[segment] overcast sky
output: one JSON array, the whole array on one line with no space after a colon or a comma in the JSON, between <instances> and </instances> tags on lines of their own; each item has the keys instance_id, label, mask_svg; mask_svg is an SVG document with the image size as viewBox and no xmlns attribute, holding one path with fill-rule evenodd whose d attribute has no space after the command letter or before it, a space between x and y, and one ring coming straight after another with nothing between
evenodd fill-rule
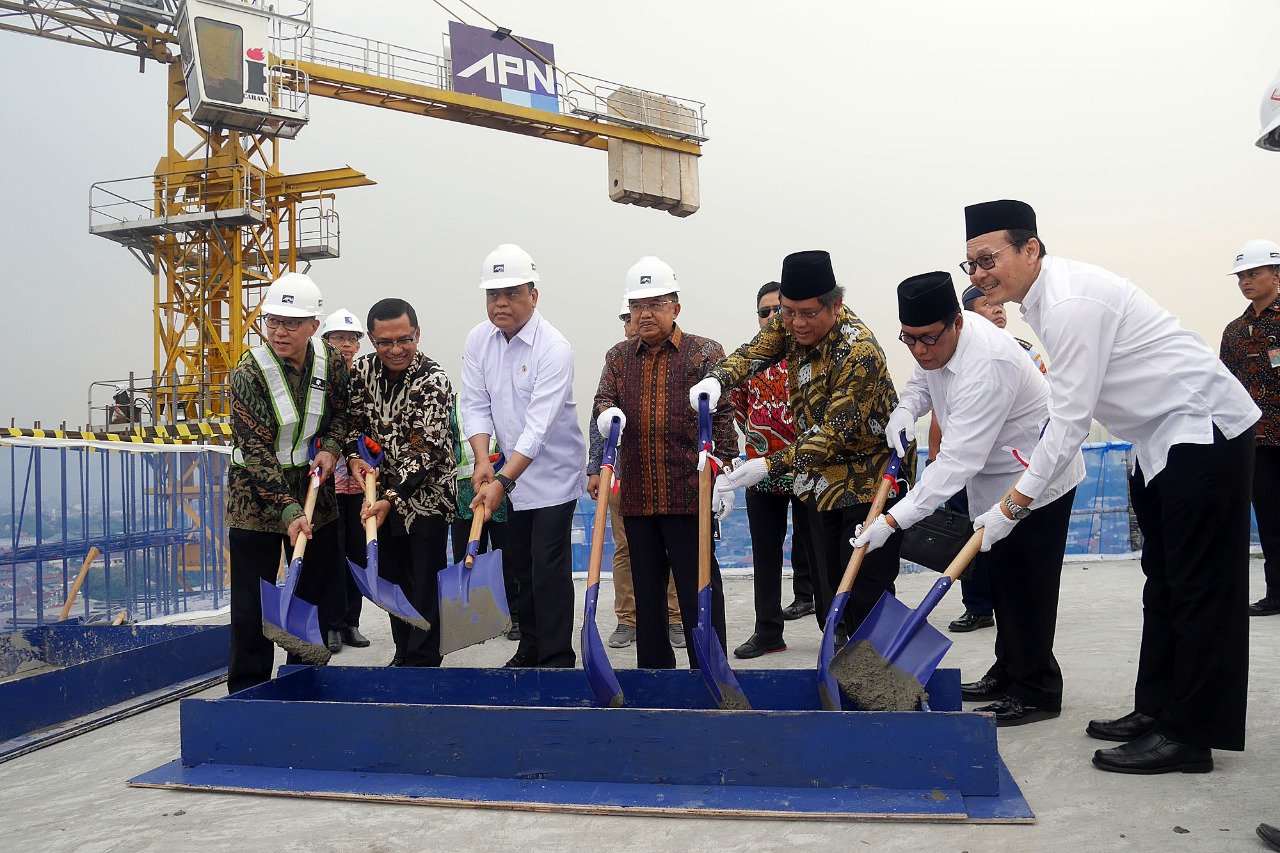
<instances>
[{"instance_id":1,"label":"overcast sky","mask_svg":"<svg viewBox=\"0 0 1280 853\"><path fill-rule=\"evenodd\" d=\"M330 308L345 307L362 316L375 299L395 295L415 303L422 317L423 349L458 379L464 334L485 315L478 279L483 256L502 241L519 243L535 257L543 277L540 308L576 347L577 395L585 421L605 350L621 336L617 313L626 269L641 255L656 254L674 266L683 288L681 326L733 348L755 333L754 293L792 250L828 248L851 307L879 335L899 386L910 376L911 357L898 341L894 288L904 277L937 268L953 272L964 256L963 205L1010 196L1033 204L1050 253L1100 264L1129 277L1217 348L1222 327L1245 308L1228 270L1236 249L1249 237L1280 238L1275 199L1280 187L1280 156L1255 149L1260 99L1280 65L1280 4L1272 2L852 3L525 2L485 0L473 4L515 33L553 43L561 66L605 79L706 102L709 137L700 163L702 210L686 219L608 201L605 153L368 107L313 99L311 124L281 151L288 173L350 164L379 184L341 192L342 256L311 268ZM8 319L0 339L0 420L24 426L84 423L89 382L151 373L154 347L152 277L122 249L87 232L89 186L96 181L150 174L165 147L164 69L152 62L141 76L131 58L0 32L0 137L3 147L0 280ZM438 53L448 16L432 3L317 0L316 25ZM459 3L443 0L468 23L482 23Z\"/></svg>"}]
</instances>

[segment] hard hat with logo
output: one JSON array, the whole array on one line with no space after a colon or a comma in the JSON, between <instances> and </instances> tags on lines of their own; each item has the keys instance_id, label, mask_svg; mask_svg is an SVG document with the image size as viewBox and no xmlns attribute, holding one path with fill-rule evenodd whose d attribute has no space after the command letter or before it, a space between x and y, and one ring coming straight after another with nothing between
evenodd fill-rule
<instances>
[{"instance_id":1,"label":"hard hat with logo","mask_svg":"<svg viewBox=\"0 0 1280 853\"><path fill-rule=\"evenodd\" d=\"M359 319L352 313L344 309L340 309L327 316L320 329L320 334L322 338L333 332L350 332L356 334L357 339L362 338L365 331Z\"/></svg>"},{"instance_id":2,"label":"hard hat with logo","mask_svg":"<svg viewBox=\"0 0 1280 853\"><path fill-rule=\"evenodd\" d=\"M540 282L540 277L532 257L516 244L501 244L485 258L480 285L481 289L498 289Z\"/></svg>"},{"instance_id":3,"label":"hard hat with logo","mask_svg":"<svg viewBox=\"0 0 1280 853\"><path fill-rule=\"evenodd\" d=\"M261 314L285 317L316 318L322 314L323 300L319 289L310 277L303 273L289 272L279 278L268 287L261 306Z\"/></svg>"},{"instance_id":4,"label":"hard hat with logo","mask_svg":"<svg viewBox=\"0 0 1280 853\"><path fill-rule=\"evenodd\" d=\"M673 269L661 259L654 256L644 256L627 271L625 299L630 300L641 299L679 292L680 288Z\"/></svg>"},{"instance_id":5,"label":"hard hat with logo","mask_svg":"<svg viewBox=\"0 0 1280 853\"><path fill-rule=\"evenodd\" d=\"M1264 266L1280 266L1280 246L1273 241L1262 239L1248 240L1235 255L1234 264L1230 272L1231 275Z\"/></svg>"},{"instance_id":6,"label":"hard hat with logo","mask_svg":"<svg viewBox=\"0 0 1280 853\"><path fill-rule=\"evenodd\" d=\"M1280 75L1278 75L1263 95L1260 108L1260 134L1255 143L1257 147L1271 151L1280 151Z\"/></svg>"}]
</instances>

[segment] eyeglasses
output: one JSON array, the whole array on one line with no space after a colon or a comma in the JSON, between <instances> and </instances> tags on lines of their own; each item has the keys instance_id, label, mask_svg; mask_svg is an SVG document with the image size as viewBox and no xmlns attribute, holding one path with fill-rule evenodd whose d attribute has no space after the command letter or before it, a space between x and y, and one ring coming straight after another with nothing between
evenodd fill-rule
<instances>
[{"instance_id":1,"label":"eyeglasses","mask_svg":"<svg viewBox=\"0 0 1280 853\"><path fill-rule=\"evenodd\" d=\"M407 348L416 342L416 336L407 336L395 339L370 339L376 350L388 350L394 348Z\"/></svg>"},{"instance_id":2,"label":"eyeglasses","mask_svg":"<svg viewBox=\"0 0 1280 853\"><path fill-rule=\"evenodd\" d=\"M759 319L764 319L769 318L773 314L781 311L781 305L773 305L758 308L757 312Z\"/></svg>"},{"instance_id":3,"label":"eyeglasses","mask_svg":"<svg viewBox=\"0 0 1280 853\"><path fill-rule=\"evenodd\" d=\"M807 321L812 321L818 316L826 310L826 306L817 309L797 311L783 307L779 308L780 312L785 319L791 319L802 318Z\"/></svg>"},{"instance_id":4,"label":"eyeglasses","mask_svg":"<svg viewBox=\"0 0 1280 853\"><path fill-rule=\"evenodd\" d=\"M995 255L999 254L1005 248L1016 245L1012 242L993 252L981 255L971 261L962 262L959 266L967 275L972 276L978 267L984 270L990 270L994 268L996 262Z\"/></svg>"},{"instance_id":5,"label":"eyeglasses","mask_svg":"<svg viewBox=\"0 0 1280 853\"><path fill-rule=\"evenodd\" d=\"M660 301L647 303L636 303L628 305L632 316L639 316L645 313L657 313L661 310L670 305L676 304L676 300L664 300Z\"/></svg>"},{"instance_id":6,"label":"eyeglasses","mask_svg":"<svg viewBox=\"0 0 1280 853\"><path fill-rule=\"evenodd\" d=\"M268 329L276 329L282 327L289 332L296 331L306 322L310 322L312 318L282 318L270 315L265 317L264 323Z\"/></svg>"},{"instance_id":7,"label":"eyeglasses","mask_svg":"<svg viewBox=\"0 0 1280 853\"><path fill-rule=\"evenodd\" d=\"M913 346L917 343L922 343L929 347L934 347L945 334L953 325L954 321L945 326L940 332L934 335L912 335L901 331L898 337L900 341L909 346Z\"/></svg>"}]
</instances>

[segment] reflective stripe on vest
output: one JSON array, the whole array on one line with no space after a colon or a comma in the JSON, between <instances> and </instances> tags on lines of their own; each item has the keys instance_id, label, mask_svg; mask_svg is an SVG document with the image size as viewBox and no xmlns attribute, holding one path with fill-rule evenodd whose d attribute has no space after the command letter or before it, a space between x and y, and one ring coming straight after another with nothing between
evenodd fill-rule
<instances>
[{"instance_id":1,"label":"reflective stripe on vest","mask_svg":"<svg viewBox=\"0 0 1280 853\"><path fill-rule=\"evenodd\" d=\"M266 345L252 348L249 353L258 365L267 384L277 424L275 455L283 468L305 467L309 462L309 444L318 432L326 401L325 384L327 376L327 347L312 346L314 356L304 409L305 419L301 417L277 359ZM241 449L235 448L232 454L232 463L243 467L245 463Z\"/></svg>"}]
</instances>

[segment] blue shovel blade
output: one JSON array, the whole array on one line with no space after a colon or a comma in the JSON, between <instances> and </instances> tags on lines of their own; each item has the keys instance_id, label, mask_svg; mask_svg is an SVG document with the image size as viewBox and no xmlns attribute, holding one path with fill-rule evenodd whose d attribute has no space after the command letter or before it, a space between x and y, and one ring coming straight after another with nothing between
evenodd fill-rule
<instances>
[{"instance_id":1,"label":"blue shovel blade","mask_svg":"<svg viewBox=\"0 0 1280 853\"><path fill-rule=\"evenodd\" d=\"M707 586L700 590L698 597L699 619L693 633L695 648L702 677L718 707L724 709L745 710L751 707L725 656L711 622L711 587Z\"/></svg>"},{"instance_id":2,"label":"blue shovel blade","mask_svg":"<svg viewBox=\"0 0 1280 853\"><path fill-rule=\"evenodd\" d=\"M379 576L378 544L376 540L367 544L366 567L361 567L348 560L348 564L352 577L363 596L390 613L424 630L430 630L430 624L408 600L399 586Z\"/></svg>"},{"instance_id":3,"label":"blue shovel blade","mask_svg":"<svg viewBox=\"0 0 1280 853\"><path fill-rule=\"evenodd\" d=\"M839 685L830 672L830 667L835 655L834 640L835 634L850 593L846 591L837 595L834 599L828 613L820 646L818 660L818 683L820 699L825 710L842 710Z\"/></svg>"},{"instance_id":4,"label":"blue shovel blade","mask_svg":"<svg viewBox=\"0 0 1280 853\"><path fill-rule=\"evenodd\" d=\"M295 596L294 592L301 567L301 560L293 560L287 571L285 584L282 588L265 580L260 580L262 614L265 621L281 629L290 635L315 646L325 646L319 627L317 606Z\"/></svg>"},{"instance_id":5,"label":"blue shovel blade","mask_svg":"<svg viewBox=\"0 0 1280 853\"><path fill-rule=\"evenodd\" d=\"M598 581L587 589L583 624L580 635L580 646L582 651L584 668L588 682L598 706L617 708L623 705L623 694L600 637L596 623L599 586Z\"/></svg>"},{"instance_id":6,"label":"blue shovel blade","mask_svg":"<svg viewBox=\"0 0 1280 853\"><path fill-rule=\"evenodd\" d=\"M922 618L912 619L916 612L886 592L863 622L850 638L850 645L859 640L867 640L881 656L918 680L922 685L927 682L952 645L951 641Z\"/></svg>"},{"instance_id":7,"label":"blue shovel blade","mask_svg":"<svg viewBox=\"0 0 1280 853\"><path fill-rule=\"evenodd\" d=\"M470 570L462 561L437 572L438 585L440 649L442 655L484 642L495 637L509 629L511 620L509 607L506 597L501 554L500 550L475 555Z\"/></svg>"}]
</instances>

